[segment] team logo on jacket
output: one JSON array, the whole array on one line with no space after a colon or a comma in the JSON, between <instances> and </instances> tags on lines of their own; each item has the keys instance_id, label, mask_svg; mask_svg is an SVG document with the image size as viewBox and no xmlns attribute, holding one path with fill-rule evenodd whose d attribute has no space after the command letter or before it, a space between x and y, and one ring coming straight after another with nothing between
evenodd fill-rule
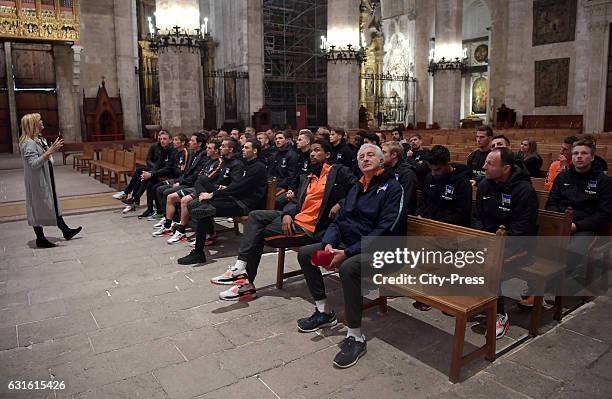
<instances>
[{"instance_id":1,"label":"team logo on jacket","mask_svg":"<svg viewBox=\"0 0 612 399\"><path fill-rule=\"evenodd\" d=\"M377 192L377 193L381 191L386 191L386 190L388 187L388 183L386 183L382 186L378 187Z\"/></svg>"},{"instance_id":2,"label":"team logo on jacket","mask_svg":"<svg viewBox=\"0 0 612 399\"><path fill-rule=\"evenodd\" d=\"M223 178L229 178L229 175L230 171L228 167L227 169L225 169L223 176Z\"/></svg>"},{"instance_id":3,"label":"team logo on jacket","mask_svg":"<svg viewBox=\"0 0 612 399\"><path fill-rule=\"evenodd\" d=\"M303 164L302 171L306 172L308 169L309 164L308 160L305 160Z\"/></svg>"},{"instance_id":4,"label":"team logo on jacket","mask_svg":"<svg viewBox=\"0 0 612 399\"><path fill-rule=\"evenodd\" d=\"M446 200L450 200L454 199L452 197L454 193L454 186L450 185L446 185L445 188L442 198Z\"/></svg>"},{"instance_id":5,"label":"team logo on jacket","mask_svg":"<svg viewBox=\"0 0 612 399\"><path fill-rule=\"evenodd\" d=\"M337 160L340 160L342 158L342 154L340 153L338 153L336 157Z\"/></svg>"},{"instance_id":6,"label":"team logo on jacket","mask_svg":"<svg viewBox=\"0 0 612 399\"><path fill-rule=\"evenodd\" d=\"M587 187L585 191L585 193L593 195L598 193L596 191L597 185L597 180L589 180L587 183Z\"/></svg>"},{"instance_id":7,"label":"team logo on jacket","mask_svg":"<svg viewBox=\"0 0 612 399\"><path fill-rule=\"evenodd\" d=\"M287 165L286 158L282 158L280 167L283 168L285 168Z\"/></svg>"},{"instance_id":8,"label":"team logo on jacket","mask_svg":"<svg viewBox=\"0 0 612 399\"><path fill-rule=\"evenodd\" d=\"M502 193L501 200L501 205L499 208L500 210L505 211L510 211L511 201L512 196L510 194L506 194Z\"/></svg>"}]
</instances>

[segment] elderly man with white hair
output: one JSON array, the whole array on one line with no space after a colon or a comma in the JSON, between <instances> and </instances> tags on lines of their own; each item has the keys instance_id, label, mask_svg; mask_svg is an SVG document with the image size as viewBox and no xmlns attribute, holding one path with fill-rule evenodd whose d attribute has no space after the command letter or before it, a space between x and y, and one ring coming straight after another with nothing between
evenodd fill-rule
<instances>
[{"instance_id":1,"label":"elderly man with white hair","mask_svg":"<svg viewBox=\"0 0 612 399\"><path fill-rule=\"evenodd\" d=\"M316 305L314 313L309 317L298 320L298 331L303 332L313 332L322 328L336 325L337 321L334 311L327 306L325 288L320 269L311 263L311 258L316 251L325 251L331 262L325 267L329 270L339 269L344 295L345 311L348 327L347 336L333 362L336 367L343 368L352 367L366 351L366 338L361 332L361 325L363 298L361 288L361 237L366 236L398 235L397 227L402 213L403 189L392 174L386 172L383 166L383 153L379 147L371 144L364 144L358 151L357 159L359 168L363 175L348 193L338 215L326 230L321 243L304 246L299 250L298 260ZM324 255L320 252L316 255Z\"/></svg>"}]
</instances>

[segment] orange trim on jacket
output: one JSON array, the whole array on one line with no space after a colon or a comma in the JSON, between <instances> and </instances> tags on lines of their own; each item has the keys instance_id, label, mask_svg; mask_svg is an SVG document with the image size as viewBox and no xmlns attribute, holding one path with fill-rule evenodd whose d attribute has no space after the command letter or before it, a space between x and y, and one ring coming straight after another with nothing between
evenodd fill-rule
<instances>
[{"instance_id":1,"label":"orange trim on jacket","mask_svg":"<svg viewBox=\"0 0 612 399\"><path fill-rule=\"evenodd\" d=\"M323 166L319 177L313 174L309 174L310 182L307 188L305 199L300 212L295 216L294 220L296 224L312 234L315 230L315 229L321 207L327 180L327 175L331 169L331 165L325 163Z\"/></svg>"}]
</instances>

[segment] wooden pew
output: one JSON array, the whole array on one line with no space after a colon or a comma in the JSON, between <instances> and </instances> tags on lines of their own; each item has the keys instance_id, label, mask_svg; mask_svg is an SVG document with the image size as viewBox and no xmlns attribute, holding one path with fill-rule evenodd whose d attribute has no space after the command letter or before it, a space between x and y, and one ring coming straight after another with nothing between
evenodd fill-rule
<instances>
[{"instance_id":1,"label":"wooden pew","mask_svg":"<svg viewBox=\"0 0 612 399\"><path fill-rule=\"evenodd\" d=\"M83 154L73 156L73 167L82 172L89 168L89 162L94 159L94 149L93 145L89 144L83 144Z\"/></svg>"},{"instance_id":2,"label":"wooden pew","mask_svg":"<svg viewBox=\"0 0 612 399\"><path fill-rule=\"evenodd\" d=\"M495 334L497 296L426 296L406 286L398 286L393 289L400 294L429 305L455 317L455 329L449 376L449 380L454 383L459 381L461 367L466 364L482 356L492 362L495 358L496 339ZM502 266L503 246L505 231L501 229L495 234L473 229L439 222L428 219L423 219L408 215L407 236L452 236L475 237L491 240L492 245L488 247L487 258L491 261L486 263L492 275L500 275ZM486 344L467 355L463 355L465 332L468 319L477 314L486 313L487 321Z\"/></svg>"},{"instance_id":3,"label":"wooden pew","mask_svg":"<svg viewBox=\"0 0 612 399\"><path fill-rule=\"evenodd\" d=\"M560 237L549 242L556 244L556 247L537 245L533 263L519 269L519 276L534 282L539 286L533 288L540 292L544 292L547 282L556 279L559 288L563 281L566 264L567 247L570 239L573 212L567 209L565 213L552 212L540 209L538 213L538 236L547 237ZM543 309L543 296L535 296L529 330L530 335L538 336L543 312L554 312L553 318L561 322L563 306L561 292L557 292L555 298L555 305L548 310ZM551 255L556 255L555 259L551 261Z\"/></svg>"},{"instance_id":4,"label":"wooden pew","mask_svg":"<svg viewBox=\"0 0 612 399\"><path fill-rule=\"evenodd\" d=\"M112 187L114 183L119 184L123 177L125 178L126 173L133 172L135 168L135 155L133 152L122 150L104 149L102 155L102 159L98 161L91 161L95 168L94 173L95 178L97 175L97 169L100 168L100 178L101 182L104 182L105 176L108 176L108 184Z\"/></svg>"}]
</instances>

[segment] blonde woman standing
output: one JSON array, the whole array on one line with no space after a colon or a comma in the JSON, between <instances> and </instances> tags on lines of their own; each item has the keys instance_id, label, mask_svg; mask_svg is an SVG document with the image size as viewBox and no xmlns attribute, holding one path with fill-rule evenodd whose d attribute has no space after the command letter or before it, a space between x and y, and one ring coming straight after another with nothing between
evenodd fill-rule
<instances>
[{"instance_id":1,"label":"blonde woman standing","mask_svg":"<svg viewBox=\"0 0 612 399\"><path fill-rule=\"evenodd\" d=\"M63 139L59 138L50 146L41 134L44 125L40 114L34 113L22 116L21 125L20 150L23 162L26 193L26 204L28 224L33 226L36 236L36 246L42 248L48 248L57 246L44 237L43 226L58 226L66 240L69 240L81 231L82 227L72 229L67 226L61 215L54 177L53 168L53 154L59 150L64 144Z\"/></svg>"}]
</instances>

